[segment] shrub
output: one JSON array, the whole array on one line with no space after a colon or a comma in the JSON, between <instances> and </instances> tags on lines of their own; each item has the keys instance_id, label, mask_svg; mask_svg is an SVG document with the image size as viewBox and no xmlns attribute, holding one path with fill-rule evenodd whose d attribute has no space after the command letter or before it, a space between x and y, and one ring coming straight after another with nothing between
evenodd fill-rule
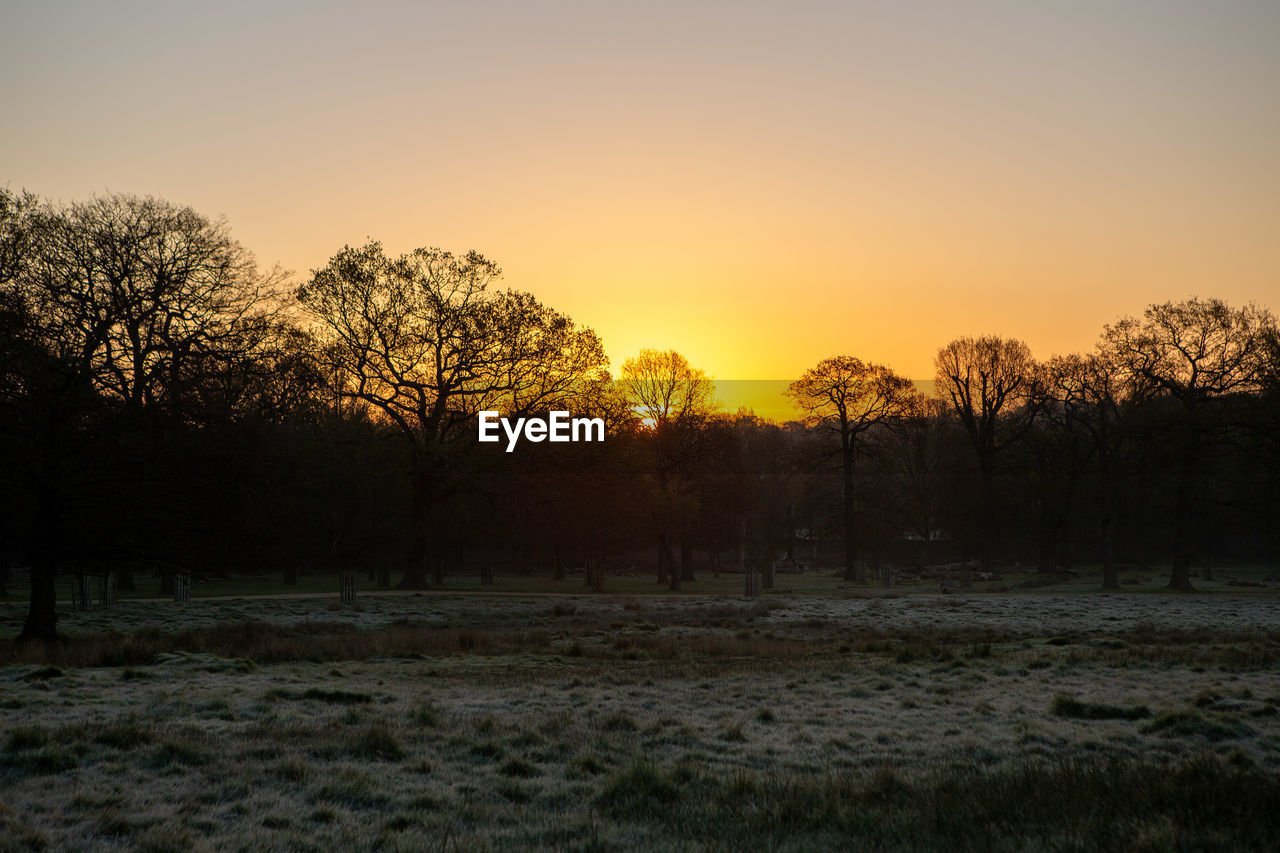
<instances>
[{"instance_id":1,"label":"shrub","mask_svg":"<svg viewBox=\"0 0 1280 853\"><path fill-rule=\"evenodd\" d=\"M499 773L505 776L520 778L531 778L540 774L539 769L534 765L522 759L516 758L512 758L505 762L499 769Z\"/></svg>"},{"instance_id":2,"label":"shrub","mask_svg":"<svg viewBox=\"0 0 1280 853\"><path fill-rule=\"evenodd\" d=\"M12 729L5 741L5 750L9 752L18 752L35 750L46 745L50 740L48 732L42 728L33 726L24 726Z\"/></svg>"},{"instance_id":3,"label":"shrub","mask_svg":"<svg viewBox=\"0 0 1280 853\"><path fill-rule=\"evenodd\" d=\"M301 698L305 700L315 700L333 704L367 704L373 701L372 695L366 692L357 692L338 689L328 690L317 688L310 688L303 693Z\"/></svg>"},{"instance_id":4,"label":"shrub","mask_svg":"<svg viewBox=\"0 0 1280 853\"><path fill-rule=\"evenodd\" d=\"M1126 707L1104 704L1083 702L1064 694L1058 694L1052 702L1051 711L1054 715L1067 718L1096 720L1113 719L1135 720L1149 717L1151 712L1145 705Z\"/></svg>"},{"instance_id":5,"label":"shrub","mask_svg":"<svg viewBox=\"0 0 1280 853\"><path fill-rule=\"evenodd\" d=\"M383 725L374 725L366 729L349 744L348 753L356 757L374 760L401 760L405 755L405 750L392 732Z\"/></svg>"},{"instance_id":6,"label":"shrub","mask_svg":"<svg viewBox=\"0 0 1280 853\"><path fill-rule=\"evenodd\" d=\"M1250 737L1257 733L1251 728L1238 720L1217 721L1206 718L1195 712L1173 712L1160 715L1142 728L1143 734L1158 734L1166 738L1199 736L1213 742Z\"/></svg>"}]
</instances>

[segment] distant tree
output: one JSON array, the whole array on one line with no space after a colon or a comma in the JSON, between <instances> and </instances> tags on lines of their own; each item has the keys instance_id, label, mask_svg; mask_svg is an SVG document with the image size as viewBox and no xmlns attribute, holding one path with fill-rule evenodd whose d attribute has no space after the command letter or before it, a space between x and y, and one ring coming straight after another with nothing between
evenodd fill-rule
<instances>
[{"instance_id":1,"label":"distant tree","mask_svg":"<svg viewBox=\"0 0 1280 853\"><path fill-rule=\"evenodd\" d=\"M1042 393L1037 417L1022 441L1021 454L1015 461L1015 484L1025 489L1026 500L1020 501L1034 521L1040 572L1048 573L1071 568L1073 556L1073 531L1079 527L1077 499L1088 468L1094 460L1097 448L1088 427L1094 425L1086 419L1093 413L1077 398L1065 392L1072 387L1073 376L1054 373L1055 365L1062 366L1066 362L1054 361L1044 367ZM1065 387L1056 385L1059 379Z\"/></svg>"},{"instance_id":2,"label":"distant tree","mask_svg":"<svg viewBox=\"0 0 1280 853\"><path fill-rule=\"evenodd\" d=\"M948 403L968 435L978 461L981 517L979 535L979 554L982 569L989 570L994 521L995 462L998 456L1029 429L1038 410L1040 398L1039 369L1026 344L1019 340L985 336L957 338L940 349L935 360L937 393ZM967 569L963 578L968 582Z\"/></svg>"},{"instance_id":3,"label":"distant tree","mask_svg":"<svg viewBox=\"0 0 1280 853\"><path fill-rule=\"evenodd\" d=\"M944 405L939 399L920 397L900 419L895 429L883 431L873 438L878 444L870 450L870 455L879 458L881 479L885 480L881 511L903 535L920 543L918 562L923 567L930 563L934 541L941 534L944 516L944 465L949 449L947 432L952 423L945 417Z\"/></svg>"},{"instance_id":4,"label":"distant tree","mask_svg":"<svg viewBox=\"0 0 1280 853\"><path fill-rule=\"evenodd\" d=\"M804 414L807 423L831 430L839 438L842 480L842 504L845 538L845 580L864 581L857 563L855 471L861 437L873 427L896 420L908 414L917 403L917 392L911 382L882 365L865 363L852 356L839 356L824 360L790 384L786 392Z\"/></svg>"},{"instance_id":5,"label":"distant tree","mask_svg":"<svg viewBox=\"0 0 1280 853\"><path fill-rule=\"evenodd\" d=\"M794 561L794 519L792 509L803 462L798 451L801 437L796 429L788 429L740 410L736 415L725 420L735 444L735 458L727 461L734 470L734 488L749 523L746 532L736 531L739 547L745 547L745 556L761 569L777 560L780 553Z\"/></svg>"},{"instance_id":6,"label":"distant tree","mask_svg":"<svg viewBox=\"0 0 1280 853\"><path fill-rule=\"evenodd\" d=\"M621 383L631 404L641 418L649 420L656 426L698 421L704 418L718 407L714 383L703 370L692 367L684 356L673 350L662 351L644 348L638 355L625 361L621 371Z\"/></svg>"},{"instance_id":7,"label":"distant tree","mask_svg":"<svg viewBox=\"0 0 1280 853\"><path fill-rule=\"evenodd\" d=\"M1265 365L1263 375L1262 391L1259 397L1255 416L1251 421L1255 433L1250 458L1255 463L1251 467L1254 481L1259 484L1256 514L1260 527L1266 530L1272 554L1280 554L1280 525L1274 524L1273 520L1280 517L1280 490L1275 487L1280 481L1280 330L1273 326L1267 332L1264 339Z\"/></svg>"},{"instance_id":8,"label":"distant tree","mask_svg":"<svg viewBox=\"0 0 1280 853\"><path fill-rule=\"evenodd\" d=\"M1181 302L1170 302L1148 306L1142 319L1127 317L1105 328L1100 349L1121 368L1138 393L1154 398L1164 397L1175 401L1180 414L1173 426L1179 461L1174 493L1172 527L1173 561L1169 589L1191 592L1190 569L1204 463L1210 439L1209 419L1217 407L1235 395L1256 392L1264 386L1267 363L1267 341L1275 327L1275 319L1267 310L1251 305L1233 309L1220 299L1192 299Z\"/></svg>"},{"instance_id":9,"label":"distant tree","mask_svg":"<svg viewBox=\"0 0 1280 853\"><path fill-rule=\"evenodd\" d=\"M689 542L682 541L681 571L675 572L671 543L673 529L678 525L683 540L688 540L689 520L696 510L687 474L706 448L705 422L719 407L713 382L702 369L693 367L684 356L673 350L643 349L638 355L624 362L619 383L628 405L648 427L655 472L653 481L658 547L658 583L668 583L672 590L679 590L683 580L693 580Z\"/></svg>"},{"instance_id":10,"label":"distant tree","mask_svg":"<svg viewBox=\"0 0 1280 853\"><path fill-rule=\"evenodd\" d=\"M361 248L346 247L296 291L300 302L314 319L327 345L340 394L360 402L396 428L411 447L411 547L403 584L407 589L425 587L429 560L439 556L432 540L443 532L443 505L463 486L458 439L474 425L478 410L495 410L518 417L555 408L568 408L606 376L607 360L597 335L523 293L489 289L501 274L498 266L474 251L460 257L438 249L419 249L392 259L375 241Z\"/></svg>"},{"instance_id":11,"label":"distant tree","mask_svg":"<svg viewBox=\"0 0 1280 853\"><path fill-rule=\"evenodd\" d=\"M1049 361L1046 371L1047 395L1061 409L1068 426L1087 434L1097 469L1097 495L1101 527L1101 549L1104 589L1118 589L1117 539L1123 489L1124 453L1130 410L1133 404L1133 388L1128 378L1114 359L1104 352L1085 355L1057 356Z\"/></svg>"}]
</instances>

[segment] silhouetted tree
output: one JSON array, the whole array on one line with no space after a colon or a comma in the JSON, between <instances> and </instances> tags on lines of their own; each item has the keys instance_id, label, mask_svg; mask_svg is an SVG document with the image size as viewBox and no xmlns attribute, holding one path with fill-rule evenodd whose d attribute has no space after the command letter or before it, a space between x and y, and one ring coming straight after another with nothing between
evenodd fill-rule
<instances>
[{"instance_id":1,"label":"silhouetted tree","mask_svg":"<svg viewBox=\"0 0 1280 853\"><path fill-rule=\"evenodd\" d=\"M628 401L641 418L656 426L700 421L718 407L714 383L703 370L693 367L684 356L673 350L661 351L643 348L637 356L626 360L621 371L621 384Z\"/></svg>"},{"instance_id":2,"label":"silhouetted tree","mask_svg":"<svg viewBox=\"0 0 1280 853\"><path fill-rule=\"evenodd\" d=\"M891 520L898 531L906 538L920 543L918 554L911 558L923 567L931 562L933 541L942 534L944 494L943 468L948 449L947 432L949 426L941 400L921 396L899 419L894 429L870 433L868 437L876 443L870 450L871 457L879 460L878 472L885 482L880 493L881 515Z\"/></svg>"},{"instance_id":3,"label":"silhouetted tree","mask_svg":"<svg viewBox=\"0 0 1280 853\"><path fill-rule=\"evenodd\" d=\"M1089 439L1097 469L1097 496L1099 508L1103 588L1118 589L1117 534L1119 524L1124 466L1123 454L1128 420L1126 414L1133 405L1131 384L1119 365L1105 351L1093 354L1060 356L1050 360L1046 371L1047 393L1061 408L1069 426L1085 433Z\"/></svg>"},{"instance_id":4,"label":"silhouetted tree","mask_svg":"<svg viewBox=\"0 0 1280 853\"><path fill-rule=\"evenodd\" d=\"M845 534L845 580L863 581L857 564L855 470L861 436L874 426L900 418L911 411L917 393L910 381L899 376L883 365L865 363L852 356L839 356L824 360L790 384L786 393L804 413L807 423L832 430L839 438L842 479L842 503Z\"/></svg>"},{"instance_id":5,"label":"silhouetted tree","mask_svg":"<svg viewBox=\"0 0 1280 853\"><path fill-rule=\"evenodd\" d=\"M607 362L597 336L524 293L490 291L501 270L475 251L459 257L437 249L421 249L390 259L376 241L356 250L347 246L297 291L298 299L315 320L327 341L340 393L365 404L395 426L411 447L411 546L403 585L407 588L425 587L433 535L442 533L444 504L466 480L458 469L458 437L474 427L477 411L493 409L517 417L571 404L604 374Z\"/></svg>"},{"instance_id":6,"label":"silhouetted tree","mask_svg":"<svg viewBox=\"0 0 1280 853\"><path fill-rule=\"evenodd\" d=\"M1038 368L1026 344L1018 340L985 336L977 338L964 337L954 340L939 350L935 359L937 392L948 403L966 430L978 461L981 516L979 539L979 554L982 569L989 569L993 534L995 465L998 454L1022 436L1032 423L1039 405ZM967 569L963 578L968 582Z\"/></svg>"},{"instance_id":7,"label":"silhouetted tree","mask_svg":"<svg viewBox=\"0 0 1280 853\"><path fill-rule=\"evenodd\" d=\"M707 449L703 428L708 418L719 406L712 380L700 369L692 367L684 356L677 352L646 349L624 363L619 384L629 405L648 427L655 472L652 484L658 555L658 583L667 582L672 590L680 590L682 581L694 579L688 542L689 520L696 511L696 501L687 478L690 468ZM680 572L675 571L671 542L673 529L679 529L683 540Z\"/></svg>"},{"instance_id":8,"label":"silhouetted tree","mask_svg":"<svg viewBox=\"0 0 1280 853\"><path fill-rule=\"evenodd\" d=\"M142 492L158 466L151 461L157 444L142 437L157 418L182 421L186 392L199 383L203 364L239 358L259 341L272 313L280 272L259 273L251 255L230 237L225 225L158 199L113 195L60 208L49 205L28 211L24 228L5 227L5 302L19 319L7 344L15 350L10 366L19 379L17 396L9 400L24 413L14 420L39 465L25 470L33 492L34 520L31 530L32 600L23 637L50 637L56 633L54 577L72 539L68 526L76 507L82 508L74 528L82 533L98 523L99 536L79 539L101 556L130 538L126 529L99 523ZM114 496L94 513L83 511L84 503L111 479Z\"/></svg>"},{"instance_id":9,"label":"silhouetted tree","mask_svg":"<svg viewBox=\"0 0 1280 853\"><path fill-rule=\"evenodd\" d=\"M1166 397L1176 402L1180 413L1173 425L1179 460L1172 517L1173 561L1169 589L1191 592L1190 569L1203 464L1209 440L1208 420L1214 409L1232 395L1257 391L1262 387L1266 365L1266 340L1276 322L1269 312L1251 305L1236 309L1217 299L1192 299L1149 306L1141 319L1127 317L1105 328L1101 349L1123 369L1138 391L1150 397Z\"/></svg>"}]
</instances>

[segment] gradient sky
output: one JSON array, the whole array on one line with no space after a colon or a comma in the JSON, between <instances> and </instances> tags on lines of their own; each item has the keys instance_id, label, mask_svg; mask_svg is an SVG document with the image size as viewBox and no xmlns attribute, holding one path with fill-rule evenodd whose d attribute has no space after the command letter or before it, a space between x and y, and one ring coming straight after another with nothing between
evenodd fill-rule
<instances>
[{"instance_id":1,"label":"gradient sky","mask_svg":"<svg viewBox=\"0 0 1280 853\"><path fill-rule=\"evenodd\" d=\"M1280 306L1280 1L1159 2L607 3L0 2L0 182L67 202L110 190L155 195L228 218L235 235L260 258L304 274L345 245L380 238L394 252L421 246L479 250L503 266L506 285L528 291L600 332L616 368L642 347L676 348L717 378L785 378L837 353L882 362L913 378L931 378L936 348L959 334L1022 336L1038 357L1091 348L1103 324L1155 302L1201 295Z\"/></svg>"}]
</instances>

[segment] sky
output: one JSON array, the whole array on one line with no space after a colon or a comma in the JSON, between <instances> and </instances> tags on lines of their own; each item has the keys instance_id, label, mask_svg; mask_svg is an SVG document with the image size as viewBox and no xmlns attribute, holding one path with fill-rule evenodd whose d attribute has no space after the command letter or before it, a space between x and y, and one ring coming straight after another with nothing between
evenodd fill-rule
<instances>
[{"instance_id":1,"label":"sky","mask_svg":"<svg viewBox=\"0 0 1280 853\"><path fill-rule=\"evenodd\" d=\"M112 191L156 195L226 220L264 266L278 263L302 278L343 247L377 238L393 253L421 246L480 251L504 269L503 285L526 291L600 333L615 369L641 348L676 349L717 379L787 379L837 353L885 364L913 379L930 379L936 349L959 335L996 334L1025 339L1037 357L1091 349L1104 324L1156 302L1208 295L1280 309L1280 8L1275 0L1123 2L748 2L542 3L0 2L0 183L65 203Z\"/></svg>"}]
</instances>

